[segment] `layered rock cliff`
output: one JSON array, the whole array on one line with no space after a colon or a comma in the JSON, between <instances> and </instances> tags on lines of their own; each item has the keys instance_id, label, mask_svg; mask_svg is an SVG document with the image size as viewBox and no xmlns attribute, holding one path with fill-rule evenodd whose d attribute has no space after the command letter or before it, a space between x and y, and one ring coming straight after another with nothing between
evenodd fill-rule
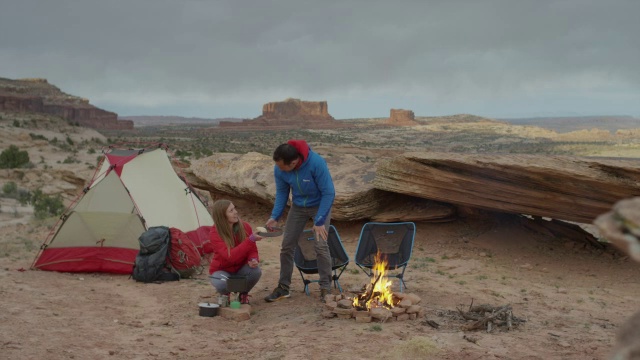
<instances>
[{"instance_id":1,"label":"layered rock cliff","mask_svg":"<svg viewBox=\"0 0 640 360\"><path fill-rule=\"evenodd\" d=\"M564 156L509 154L472 154L423 152L403 154L379 165L373 183L377 189L460 205L497 211L523 214L584 223L590 223L599 215L609 210L614 203L622 199L640 195L640 161L634 160L610 159Z\"/></svg>"},{"instance_id":2,"label":"layered rock cliff","mask_svg":"<svg viewBox=\"0 0 640 360\"><path fill-rule=\"evenodd\" d=\"M15 112L31 112L48 114L61 117L74 124L99 129L107 129L120 130L133 129L133 122L129 120L118 120L116 113L104 110L91 105L88 100L70 95L63 92L58 88L48 83L47 79L25 79L15 80L0 78L0 111Z\"/></svg>"}]
</instances>

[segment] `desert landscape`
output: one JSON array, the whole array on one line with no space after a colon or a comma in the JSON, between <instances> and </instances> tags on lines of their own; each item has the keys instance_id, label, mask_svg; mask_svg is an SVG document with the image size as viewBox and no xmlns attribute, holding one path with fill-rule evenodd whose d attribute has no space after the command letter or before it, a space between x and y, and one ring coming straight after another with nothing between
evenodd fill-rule
<instances>
[{"instance_id":1,"label":"desert landscape","mask_svg":"<svg viewBox=\"0 0 640 360\"><path fill-rule=\"evenodd\" d=\"M453 217L418 221L412 256L405 274L406 292L420 297L424 315L414 320L360 323L351 319L325 318L317 286L311 285L311 296L306 296L300 275L294 270L291 298L269 304L262 299L277 285L280 238L266 238L258 243L263 276L251 294L251 319L243 321L198 316L198 303L217 300L217 294L208 281L207 263L195 277L171 283L145 284L135 282L129 276L98 273L62 273L32 270L31 266L40 247L59 221L58 216L36 216L34 208L3 192L0 202L0 349L5 359L249 359L390 359L607 359L613 355L618 330L640 307L638 300L640 265L604 239L592 223L576 223L599 241L595 243L534 228L522 214L458 207ZM327 159L351 156L374 170L380 162L409 151L469 154L513 154L566 155L634 161L640 156L639 129L604 130L591 123L567 133L529 125L519 125L468 115L432 118L416 116L410 124L390 124L387 119L353 119L348 132L325 124L319 128L256 129L246 120L243 128L222 128L200 124L190 124L101 129L84 126L59 116L31 111L12 111L0 110L0 150L14 146L28 153L31 166L0 170L0 187L12 182L20 189L33 192L38 189L67 206L79 196L96 169L103 146L116 143L140 144L160 141L169 145L177 157L174 167L188 170L228 154L257 153L268 157L274 146L291 138L304 138ZM370 279L352 262L360 232L367 219L332 221L352 261L339 279L345 294L357 294ZM522 321L510 328L463 330L470 321L460 316L473 305L511 306L513 315ZM265 223L271 210L268 201L198 188L208 201L225 197L234 200L242 218L255 228ZM396 278L393 288L400 290Z\"/></svg>"}]
</instances>

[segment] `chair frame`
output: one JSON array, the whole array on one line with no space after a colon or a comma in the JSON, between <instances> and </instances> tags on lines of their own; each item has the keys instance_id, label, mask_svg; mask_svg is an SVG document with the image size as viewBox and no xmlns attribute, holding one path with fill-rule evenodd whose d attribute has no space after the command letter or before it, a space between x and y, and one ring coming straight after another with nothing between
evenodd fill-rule
<instances>
[{"instance_id":1,"label":"chair frame","mask_svg":"<svg viewBox=\"0 0 640 360\"><path fill-rule=\"evenodd\" d=\"M338 289L341 294L343 291L339 282L339 278L350 262L350 258L344 247L344 246L337 230L333 225L329 225L329 237L333 231L335 234L337 243L341 248L346 260L343 264L337 265L332 265L332 275L331 279L334 284L334 288ZM302 266L295 261L297 252L300 251L297 245L294 254L294 264L299 271L304 284L304 290L306 295L310 295L309 285L312 283L319 283L319 279L313 279L305 278L304 274L318 274L318 267L308 268ZM311 228L303 231L301 236L308 234L310 239L315 237ZM329 246L331 252L332 247Z\"/></svg>"},{"instance_id":2,"label":"chair frame","mask_svg":"<svg viewBox=\"0 0 640 360\"><path fill-rule=\"evenodd\" d=\"M394 275L390 274L388 275L400 279L400 292L404 292L404 289L407 288L404 279L405 270L411 257L415 241L416 227L414 222L395 222L391 223L377 222L369 222L364 224L359 237L354 258L356 265L362 269L364 273L370 277L373 277L373 267L367 264L363 264L358 261L358 257L361 244L364 233L368 226L373 225L408 225L412 228L411 241L408 258L403 264L397 265L388 265L385 270L396 270L401 267L401 272Z\"/></svg>"}]
</instances>

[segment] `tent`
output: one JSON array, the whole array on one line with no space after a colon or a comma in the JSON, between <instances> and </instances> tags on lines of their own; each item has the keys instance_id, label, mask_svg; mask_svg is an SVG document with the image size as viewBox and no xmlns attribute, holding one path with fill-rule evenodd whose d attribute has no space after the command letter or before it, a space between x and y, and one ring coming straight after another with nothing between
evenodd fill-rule
<instances>
[{"instance_id":1,"label":"tent","mask_svg":"<svg viewBox=\"0 0 640 360\"><path fill-rule=\"evenodd\" d=\"M176 228L186 233L200 249L208 241L208 230L214 223L206 207L183 176L179 176L172 167L167 147L161 143L154 147L139 149L123 149L109 148L104 151L105 155L103 162L78 201L67 209L50 237L45 241L35 259L32 268L54 271L75 272L104 272L128 274L132 272L134 261L139 249L138 237L151 226L163 226Z\"/></svg>"}]
</instances>

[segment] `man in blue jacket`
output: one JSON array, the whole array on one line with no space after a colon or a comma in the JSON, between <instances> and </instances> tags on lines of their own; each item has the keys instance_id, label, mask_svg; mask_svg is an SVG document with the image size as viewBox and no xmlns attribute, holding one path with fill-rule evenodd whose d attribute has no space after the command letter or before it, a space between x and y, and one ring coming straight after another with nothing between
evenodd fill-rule
<instances>
[{"instance_id":1,"label":"man in blue jacket","mask_svg":"<svg viewBox=\"0 0 640 360\"><path fill-rule=\"evenodd\" d=\"M326 161L318 154L312 151L305 140L290 140L286 144L282 144L276 148L273 155L276 190L275 202L270 218L266 223L267 228L276 226L283 213L291 192L292 196L292 204L287 216L280 254L280 274L279 283L272 293L264 298L268 302L273 302L290 296L289 288L291 281L294 264L294 250L308 220L313 219L313 230L315 234L315 249L317 256L319 283L321 291L320 300L324 301L326 295L330 293L331 283L331 260L327 240L332 206L335 196L335 191L333 183Z\"/></svg>"}]
</instances>

